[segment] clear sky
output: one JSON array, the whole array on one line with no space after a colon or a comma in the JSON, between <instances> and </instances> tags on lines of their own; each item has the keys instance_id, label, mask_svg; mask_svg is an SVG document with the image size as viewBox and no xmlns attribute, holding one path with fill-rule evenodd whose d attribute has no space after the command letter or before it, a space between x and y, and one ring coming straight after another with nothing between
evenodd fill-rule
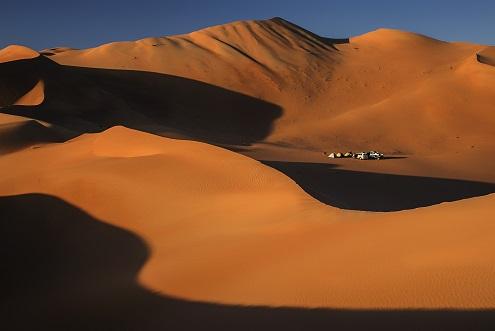
<instances>
[{"instance_id":1,"label":"clear sky","mask_svg":"<svg viewBox=\"0 0 495 331\"><path fill-rule=\"evenodd\" d=\"M279 16L323 36L339 38L361 34L380 27L394 28L421 33L440 39L450 41L467 41L495 45L495 0L481 0L477 1L413 0L378 1L350 0L345 1L315 0L296 1L286 0L202 0L149 0L83 0L77 1L61 0L2 0L0 4L0 48L10 44L22 44L38 50L58 46L67 46L79 48L86 48L113 41L141 39L145 37L170 35L190 32L205 27L245 19L263 19Z\"/></svg>"}]
</instances>

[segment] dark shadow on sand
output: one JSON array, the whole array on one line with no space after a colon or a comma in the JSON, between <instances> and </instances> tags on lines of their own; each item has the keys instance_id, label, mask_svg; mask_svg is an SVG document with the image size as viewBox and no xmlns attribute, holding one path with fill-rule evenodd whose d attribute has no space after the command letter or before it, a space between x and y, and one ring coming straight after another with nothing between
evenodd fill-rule
<instances>
[{"instance_id":1,"label":"dark shadow on sand","mask_svg":"<svg viewBox=\"0 0 495 331\"><path fill-rule=\"evenodd\" d=\"M385 156L381 158L381 160L385 160L398 159L405 159L408 157L406 156ZM370 161L377 161L375 160L367 160Z\"/></svg>"},{"instance_id":2,"label":"dark shadow on sand","mask_svg":"<svg viewBox=\"0 0 495 331\"><path fill-rule=\"evenodd\" d=\"M146 132L163 135L171 135L218 144L248 145L264 139L271 131L273 122L283 113L279 106L254 97L202 82L171 75L142 71L87 68L60 65L41 55L37 59L15 61L0 64L0 102L1 112L9 114L20 115L54 124L73 131L75 135L90 132L98 132L116 125L121 125ZM15 106L9 105L39 81L43 79L45 88L45 100L40 106Z\"/></svg>"},{"instance_id":3,"label":"dark shadow on sand","mask_svg":"<svg viewBox=\"0 0 495 331\"><path fill-rule=\"evenodd\" d=\"M480 311L446 310L351 310L253 307L213 304L188 301L155 294L141 287L136 280L137 273L149 257L149 251L144 241L132 233L103 223L64 201L52 196L37 194L0 197L0 252L2 260L0 312L1 324L4 330L231 330L398 330L493 330L495 326L495 315L493 310Z\"/></svg>"},{"instance_id":4,"label":"dark shadow on sand","mask_svg":"<svg viewBox=\"0 0 495 331\"><path fill-rule=\"evenodd\" d=\"M286 162L274 161L264 161L263 163L280 171L291 178L308 193L323 203L336 207L346 209L368 211L395 211L429 206L444 202L453 201L485 195L495 192L495 184L471 181L425 177L384 174L344 170L338 169L335 165L323 163ZM368 161L372 162L383 162L381 161Z\"/></svg>"},{"instance_id":5,"label":"dark shadow on sand","mask_svg":"<svg viewBox=\"0 0 495 331\"><path fill-rule=\"evenodd\" d=\"M320 42L330 48L335 50L339 50L334 45L342 44L346 44L350 42L350 38L330 38L321 36L314 33L299 26L280 17L275 17L271 19L284 27L288 30L297 35L303 33ZM304 35L301 39L305 39Z\"/></svg>"},{"instance_id":6,"label":"dark shadow on sand","mask_svg":"<svg viewBox=\"0 0 495 331\"><path fill-rule=\"evenodd\" d=\"M487 56L477 53L476 56L478 62L484 64L488 65L493 66L495 67L495 57L491 56L492 57Z\"/></svg>"}]
</instances>

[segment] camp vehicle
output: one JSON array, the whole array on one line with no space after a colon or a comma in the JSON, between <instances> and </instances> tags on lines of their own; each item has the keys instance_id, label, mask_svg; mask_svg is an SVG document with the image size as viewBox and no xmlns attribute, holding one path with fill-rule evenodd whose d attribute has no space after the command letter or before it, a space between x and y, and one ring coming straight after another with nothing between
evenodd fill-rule
<instances>
[{"instance_id":1,"label":"camp vehicle","mask_svg":"<svg viewBox=\"0 0 495 331\"><path fill-rule=\"evenodd\" d=\"M354 154L354 158L358 159L363 160L369 159L369 156L367 152L359 152Z\"/></svg>"},{"instance_id":2,"label":"camp vehicle","mask_svg":"<svg viewBox=\"0 0 495 331\"><path fill-rule=\"evenodd\" d=\"M379 159L383 158L384 155L381 153L375 151L371 151L370 150L369 155L370 158L379 160Z\"/></svg>"},{"instance_id":3,"label":"camp vehicle","mask_svg":"<svg viewBox=\"0 0 495 331\"><path fill-rule=\"evenodd\" d=\"M374 151L370 151L368 152L359 152L354 154L354 158L360 159L361 160L374 159L378 160L382 158L383 158L384 155L381 153Z\"/></svg>"}]
</instances>

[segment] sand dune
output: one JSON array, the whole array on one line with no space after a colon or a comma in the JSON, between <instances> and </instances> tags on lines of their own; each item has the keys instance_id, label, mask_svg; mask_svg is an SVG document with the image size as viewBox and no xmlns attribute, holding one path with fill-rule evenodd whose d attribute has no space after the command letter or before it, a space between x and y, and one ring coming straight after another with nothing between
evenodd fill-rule
<instances>
[{"instance_id":1,"label":"sand dune","mask_svg":"<svg viewBox=\"0 0 495 331\"><path fill-rule=\"evenodd\" d=\"M209 325L221 313L236 329L266 329L283 321L298 320L284 326L296 330L313 320L315 327L372 328L390 317L394 322L380 329L397 329L399 315L424 324L426 330L448 322L449 329L462 329L482 320L479 329L494 324L491 312L495 307L494 205L495 167L495 77L493 47L464 43L449 43L405 31L381 29L347 39L323 38L280 18L268 20L235 22L181 35L111 43L89 49L53 48L37 52L21 46L10 46L0 52L0 218L8 239L3 245L9 280L0 308L1 316L14 316L23 330L41 326L67 329L114 325L136 329L179 328L188 325L187 310ZM361 162L350 159L329 161L321 152L376 149L387 153L388 158L378 162ZM26 307L28 318L20 318L20 307ZM55 314L64 316L57 327ZM273 324L263 324L274 315Z\"/></svg>"},{"instance_id":2,"label":"sand dune","mask_svg":"<svg viewBox=\"0 0 495 331\"><path fill-rule=\"evenodd\" d=\"M282 106L283 114L276 121L267 142L287 143L319 150L330 148L366 149L376 145L389 152L434 154L458 145L457 136L465 138L461 151L468 151L476 139L466 127L478 126L480 135L493 137L491 110L494 102L492 86L495 80L494 71L476 62L476 55L484 46L462 43L447 43L412 33L386 29L381 29L353 38L347 43L342 40L317 37L296 26L279 19L266 21L237 22L194 32L183 36L144 39L134 42L117 42L86 50L64 52L50 57L61 64L106 68L140 70L170 74L189 78L243 93ZM401 123L417 122L405 131ZM483 80L483 84L473 87L477 80ZM422 133L436 131L432 136ZM438 123L442 123L442 129L438 129ZM471 122L465 123L466 116Z\"/></svg>"},{"instance_id":3,"label":"sand dune","mask_svg":"<svg viewBox=\"0 0 495 331\"><path fill-rule=\"evenodd\" d=\"M44 100L43 83L40 79L39 67L44 61L50 61L42 57L36 52L20 46L10 46L0 51L0 88L1 92L0 97L0 107L10 106L15 104L36 105L41 103Z\"/></svg>"},{"instance_id":4,"label":"sand dune","mask_svg":"<svg viewBox=\"0 0 495 331\"><path fill-rule=\"evenodd\" d=\"M18 45L11 45L6 47L0 51L0 62L7 62L21 60L26 59L30 59L38 57L41 54L27 47Z\"/></svg>"},{"instance_id":5,"label":"sand dune","mask_svg":"<svg viewBox=\"0 0 495 331\"><path fill-rule=\"evenodd\" d=\"M267 122L270 129L255 139L244 138L248 143L259 142L280 143L322 151L328 149L367 149L378 145L383 151L410 154L434 155L443 152L470 152L473 145L482 149L492 148L494 120L491 111L495 105L491 87L495 81L493 69L475 60L487 47L463 43L447 43L412 33L382 29L346 40L322 38L279 18L266 21L244 21L205 29L182 36L151 38L130 42L116 42L85 50L64 49L49 58L63 65L151 72L166 75L161 81L170 75L183 77L240 93L280 107L282 112L272 111L265 120L251 120L237 112L226 122L202 131L187 126L199 117L197 110L184 118L182 114L199 108L222 109L221 119L225 117L223 109L241 108L238 104L222 106L207 99L201 101L201 105L190 104L168 86L156 82L151 85L141 82L150 80L151 74L127 74L136 86L130 99L128 85L116 82L123 73L78 69L65 66L58 70L73 78L63 80L76 82L68 92L78 91L79 95L57 100L68 94L57 91L46 101L62 105L65 116L74 107L79 121L81 115L80 104L70 100L92 100L85 108L91 108L98 113L110 103L117 117L110 121L88 114L83 120L98 128L121 124L143 130L144 125L137 126L135 116L153 117L147 131L164 135L173 127L183 136L214 141L212 133L226 127L246 125L253 128ZM219 132L217 141L240 144L237 134ZM149 101L148 107L134 106L131 111L124 106L137 99ZM221 122L199 119L199 127ZM46 73L44 81L49 90L50 78L55 73ZM87 88L77 88L83 80ZM246 111L253 113L256 105ZM177 113L183 118L177 123ZM403 123L413 123L407 129ZM476 131L469 130L475 125Z\"/></svg>"},{"instance_id":6,"label":"sand dune","mask_svg":"<svg viewBox=\"0 0 495 331\"><path fill-rule=\"evenodd\" d=\"M233 304L279 305L316 307L365 308L491 308L495 301L495 289L485 281L492 278L494 257L490 249L495 225L491 220L492 196L401 213L375 214L346 213L316 202L287 177L253 160L222 149L199 143L171 140L117 127L100 134L86 135L64 144L39 148L3 157L0 171L9 173L1 181L2 195L15 195L35 192L59 197L82 210L88 210L95 218L137 233L150 247L151 257L139 274L139 282L149 289L182 298ZM30 166L29 160L36 160L37 167Z\"/></svg>"}]
</instances>

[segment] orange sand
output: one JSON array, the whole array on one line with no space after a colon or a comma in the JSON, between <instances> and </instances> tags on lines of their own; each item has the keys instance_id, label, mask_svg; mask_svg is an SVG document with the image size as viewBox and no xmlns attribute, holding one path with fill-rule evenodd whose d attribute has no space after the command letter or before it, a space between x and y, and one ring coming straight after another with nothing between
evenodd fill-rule
<instances>
[{"instance_id":1,"label":"orange sand","mask_svg":"<svg viewBox=\"0 0 495 331\"><path fill-rule=\"evenodd\" d=\"M273 20L236 22L183 35L112 43L85 50L64 48L38 53L16 45L0 51L0 71L18 80L5 78L0 91L0 195L4 197L35 193L56 197L96 219L135 234L146 243L151 256L137 269L109 275L118 284L120 277L137 277L139 285L159 295L209 303L349 309L495 309L495 194L495 172L495 89L494 47L462 43L449 43L407 32L382 29L346 40L324 39L279 18ZM386 188L401 177L409 183L426 179L451 185L460 192L441 192L410 207L391 206L393 195L418 188L405 184L394 194ZM325 159L322 151L364 150L375 148L397 158L375 162ZM385 176L378 187L361 187L370 195L339 196L339 190L365 185L361 179L379 175ZM384 194L381 204L391 212L355 211L375 195ZM322 169L321 179L306 183L315 173L307 169ZM316 200L321 194L332 197L327 205ZM277 170L257 160L278 162ZM443 200L442 193L457 193ZM85 265L76 265L83 273Z\"/></svg>"}]
</instances>

